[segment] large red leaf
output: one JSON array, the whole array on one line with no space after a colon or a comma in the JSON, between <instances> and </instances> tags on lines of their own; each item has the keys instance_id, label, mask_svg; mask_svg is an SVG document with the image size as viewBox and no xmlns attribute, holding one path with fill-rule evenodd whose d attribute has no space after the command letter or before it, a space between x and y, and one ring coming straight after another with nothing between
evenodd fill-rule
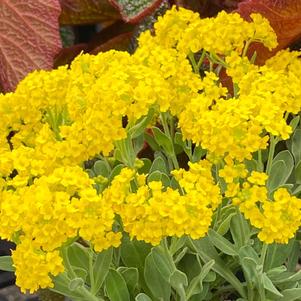
<instances>
[{"instance_id":1,"label":"large red leaf","mask_svg":"<svg viewBox=\"0 0 301 301\"><path fill-rule=\"evenodd\" d=\"M165 0L134 0L136 1L130 0L108 0L109 2L119 10L124 21L131 23L137 23L142 20L145 16L149 15L155 11Z\"/></svg>"},{"instance_id":2,"label":"large red leaf","mask_svg":"<svg viewBox=\"0 0 301 301\"><path fill-rule=\"evenodd\" d=\"M0 84L5 91L13 90L19 81L29 72L35 69L48 69L52 68L54 55L61 49L61 42L59 32L58 18L60 13L60 9L59 0L0 0Z\"/></svg>"},{"instance_id":3,"label":"large red leaf","mask_svg":"<svg viewBox=\"0 0 301 301\"><path fill-rule=\"evenodd\" d=\"M62 8L62 12L59 20L61 24L66 25L72 25L89 24L100 23L120 19L120 15L116 9L106 0L59 0Z\"/></svg>"},{"instance_id":4,"label":"large red leaf","mask_svg":"<svg viewBox=\"0 0 301 301\"><path fill-rule=\"evenodd\" d=\"M257 52L257 62L262 63L280 49L288 47L292 43L299 39L301 36L301 0L244 0L239 3L237 11L245 18L248 19L251 13L258 12L267 18L277 34L279 46L274 50L272 52L260 45L252 46Z\"/></svg>"}]
</instances>

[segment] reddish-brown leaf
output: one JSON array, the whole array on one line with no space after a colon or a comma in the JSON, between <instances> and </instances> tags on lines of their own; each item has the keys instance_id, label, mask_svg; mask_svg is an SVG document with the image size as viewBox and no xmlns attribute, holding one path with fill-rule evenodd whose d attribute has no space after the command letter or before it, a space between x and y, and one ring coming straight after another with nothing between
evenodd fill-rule
<instances>
[{"instance_id":1,"label":"reddish-brown leaf","mask_svg":"<svg viewBox=\"0 0 301 301\"><path fill-rule=\"evenodd\" d=\"M201 17L211 17L216 15L219 11L224 10L230 11L237 7L237 0L213 0L209 1L203 0L173 0L172 3L173 4L192 10L199 13Z\"/></svg>"},{"instance_id":2,"label":"reddish-brown leaf","mask_svg":"<svg viewBox=\"0 0 301 301\"><path fill-rule=\"evenodd\" d=\"M131 36L134 29L134 25L126 23L124 23L121 19L113 24L103 29L99 32L95 34L93 38L89 41L88 46L88 51L92 53L96 53L100 51L92 51L97 48L103 49L107 48L106 46L102 47L103 44L110 43L107 45L112 45L112 41L116 41L117 42L116 46L123 40L125 40L121 37ZM122 50L119 47L118 50Z\"/></svg>"},{"instance_id":3,"label":"reddish-brown leaf","mask_svg":"<svg viewBox=\"0 0 301 301\"><path fill-rule=\"evenodd\" d=\"M54 55L61 49L61 42L59 32L58 18L60 13L60 6L58 0L0 0L0 81L4 91L8 91L13 90L19 81L29 72L35 69L48 69L52 68Z\"/></svg>"},{"instance_id":4,"label":"reddish-brown leaf","mask_svg":"<svg viewBox=\"0 0 301 301\"><path fill-rule=\"evenodd\" d=\"M133 33L132 32L128 32L119 35L109 40L93 49L90 53L95 54L113 49L121 51L127 51L129 47L130 42L133 35Z\"/></svg>"},{"instance_id":5,"label":"reddish-brown leaf","mask_svg":"<svg viewBox=\"0 0 301 301\"><path fill-rule=\"evenodd\" d=\"M70 64L74 58L82 52L87 52L88 46L86 43L80 43L82 44L77 44L72 46L61 49L61 50L54 59L54 67L57 68L58 66Z\"/></svg>"},{"instance_id":6,"label":"reddish-brown leaf","mask_svg":"<svg viewBox=\"0 0 301 301\"><path fill-rule=\"evenodd\" d=\"M142 20L145 16L149 15L155 11L160 5L160 4L164 2L164 0L134 0L136 1L130 0L107 0L120 11L122 17L125 22L133 23L137 23Z\"/></svg>"},{"instance_id":7,"label":"reddish-brown leaf","mask_svg":"<svg viewBox=\"0 0 301 301\"><path fill-rule=\"evenodd\" d=\"M89 24L100 23L108 21L120 19L120 15L118 11L106 0L59 0L62 8L62 12L59 20L62 25L74 25Z\"/></svg>"},{"instance_id":8,"label":"reddish-brown leaf","mask_svg":"<svg viewBox=\"0 0 301 301\"><path fill-rule=\"evenodd\" d=\"M276 51L287 47L301 37L301 0L245 0L240 2L237 10L244 18L248 20L251 13L258 12L267 18L277 34L279 46L275 50L271 51L260 45L253 45L252 50L257 50L257 62L261 64L268 58L272 56Z\"/></svg>"}]
</instances>

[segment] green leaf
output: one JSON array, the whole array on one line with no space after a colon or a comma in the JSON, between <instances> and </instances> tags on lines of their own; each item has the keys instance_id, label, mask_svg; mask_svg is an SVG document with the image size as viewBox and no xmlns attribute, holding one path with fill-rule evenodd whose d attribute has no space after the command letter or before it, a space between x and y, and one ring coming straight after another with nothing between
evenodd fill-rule
<instances>
[{"instance_id":1,"label":"green leaf","mask_svg":"<svg viewBox=\"0 0 301 301\"><path fill-rule=\"evenodd\" d=\"M289 301L300 300L301 292L301 288L293 288L291 289L287 289L281 292L283 296L275 300L278 301Z\"/></svg>"},{"instance_id":2,"label":"green leaf","mask_svg":"<svg viewBox=\"0 0 301 301\"><path fill-rule=\"evenodd\" d=\"M258 277L259 275L257 269L257 264L255 260L253 258L249 257L244 257L242 258L241 259L241 265L243 269L244 275L247 281L247 282L251 282L258 285L259 283L260 285Z\"/></svg>"},{"instance_id":3,"label":"green leaf","mask_svg":"<svg viewBox=\"0 0 301 301\"><path fill-rule=\"evenodd\" d=\"M285 263L291 252L293 246L294 240L290 240L288 244L279 244L273 243L268 246L267 255L265 259L265 264L264 266L266 270L273 269L271 268L277 267Z\"/></svg>"},{"instance_id":4,"label":"green leaf","mask_svg":"<svg viewBox=\"0 0 301 301\"><path fill-rule=\"evenodd\" d=\"M145 259L150 252L151 250L151 245L143 241L131 240L127 237L124 237L120 248L122 261L128 267L135 267L139 269L144 269Z\"/></svg>"},{"instance_id":5,"label":"green leaf","mask_svg":"<svg viewBox=\"0 0 301 301\"><path fill-rule=\"evenodd\" d=\"M88 281L87 277L88 275L88 270L86 269L81 268L72 266L72 268L74 272L78 278L82 278L84 282Z\"/></svg>"},{"instance_id":6,"label":"green leaf","mask_svg":"<svg viewBox=\"0 0 301 301\"><path fill-rule=\"evenodd\" d=\"M176 268L170 255L168 254L166 254L161 246L156 246L158 247L154 247L151 252L153 256L153 260L159 272L166 281L169 281L169 279L171 275L175 270ZM168 257L169 255L169 259Z\"/></svg>"},{"instance_id":7,"label":"green leaf","mask_svg":"<svg viewBox=\"0 0 301 301\"><path fill-rule=\"evenodd\" d=\"M184 273L179 270L176 270L170 275L169 280L170 284L175 288L181 285L183 286L187 286L188 285L188 281L187 277Z\"/></svg>"},{"instance_id":8,"label":"green leaf","mask_svg":"<svg viewBox=\"0 0 301 301\"><path fill-rule=\"evenodd\" d=\"M133 267L118 267L117 270L123 277L125 280L129 291L132 296L134 296L134 292L137 286L138 286L139 274L138 269Z\"/></svg>"},{"instance_id":9,"label":"green leaf","mask_svg":"<svg viewBox=\"0 0 301 301\"><path fill-rule=\"evenodd\" d=\"M155 141L165 150L168 155L173 155L174 151L173 144L169 137L158 128L156 127L154 127L152 128L153 132Z\"/></svg>"},{"instance_id":10,"label":"green leaf","mask_svg":"<svg viewBox=\"0 0 301 301\"><path fill-rule=\"evenodd\" d=\"M108 177L110 173L110 170L105 162L101 160L97 160L99 161L96 161L93 167L93 169L95 173L97 176L100 175L105 176L103 177Z\"/></svg>"},{"instance_id":11,"label":"green leaf","mask_svg":"<svg viewBox=\"0 0 301 301\"><path fill-rule=\"evenodd\" d=\"M91 169L86 169L85 171L87 172L90 178L96 177L95 176L95 174L93 170Z\"/></svg>"},{"instance_id":12,"label":"green leaf","mask_svg":"<svg viewBox=\"0 0 301 301\"><path fill-rule=\"evenodd\" d=\"M109 268L112 261L113 252L113 248L109 248L109 249L103 251L99 253L97 253L93 266L94 285L95 289L95 293L97 293L101 288L106 278L109 271Z\"/></svg>"},{"instance_id":13,"label":"green leaf","mask_svg":"<svg viewBox=\"0 0 301 301\"><path fill-rule=\"evenodd\" d=\"M267 271L267 276L273 281L274 278L277 277L287 271L287 270L286 266L282 265L283 266L279 266L271 269Z\"/></svg>"},{"instance_id":14,"label":"green leaf","mask_svg":"<svg viewBox=\"0 0 301 301\"><path fill-rule=\"evenodd\" d=\"M79 278L75 278L70 281L69 286L69 290L74 291L83 286L84 284L84 280L82 278L78 277Z\"/></svg>"},{"instance_id":15,"label":"green leaf","mask_svg":"<svg viewBox=\"0 0 301 301\"><path fill-rule=\"evenodd\" d=\"M272 282L267 276L265 273L263 273L262 278L264 288L269 291L276 295L281 297L283 296L277 289Z\"/></svg>"},{"instance_id":16,"label":"green leaf","mask_svg":"<svg viewBox=\"0 0 301 301\"><path fill-rule=\"evenodd\" d=\"M292 172L294 165L294 159L292 155L288 150L285 150L278 153L273 160L273 163L279 161L283 160L285 162L287 169L288 174L290 174Z\"/></svg>"},{"instance_id":17,"label":"green leaf","mask_svg":"<svg viewBox=\"0 0 301 301\"><path fill-rule=\"evenodd\" d=\"M295 187L292 193L294 195L298 195L301 191L301 185L297 185L299 186Z\"/></svg>"},{"instance_id":18,"label":"green leaf","mask_svg":"<svg viewBox=\"0 0 301 301\"><path fill-rule=\"evenodd\" d=\"M115 270L111 269L109 269L109 271L105 280L105 289L106 293L110 300L111 301L130 301L130 297L128 289L125 281L121 274Z\"/></svg>"},{"instance_id":19,"label":"green leaf","mask_svg":"<svg viewBox=\"0 0 301 301\"><path fill-rule=\"evenodd\" d=\"M190 159L191 158L192 152L192 151L191 147L188 146L185 141L183 141L182 133L180 132L176 132L174 138L174 143L180 147L182 151L184 151L187 155Z\"/></svg>"},{"instance_id":20,"label":"green leaf","mask_svg":"<svg viewBox=\"0 0 301 301\"><path fill-rule=\"evenodd\" d=\"M300 255L300 246L299 241L298 241L294 239L293 245L291 249L291 252L288 257L287 267L288 271L295 271L295 269L297 265Z\"/></svg>"},{"instance_id":21,"label":"green leaf","mask_svg":"<svg viewBox=\"0 0 301 301\"><path fill-rule=\"evenodd\" d=\"M139 174L148 174L150 171L150 169L152 165L152 161L150 159L146 158L142 158L141 160L143 163L143 167L139 168L138 170Z\"/></svg>"},{"instance_id":22,"label":"green leaf","mask_svg":"<svg viewBox=\"0 0 301 301\"><path fill-rule=\"evenodd\" d=\"M214 265L215 263L216 262L212 259L206 263L205 264L202 268L201 272L197 276L193 278L189 285L189 286L186 291L187 300L188 300L192 297L191 296L201 293L203 290L203 281L210 271Z\"/></svg>"},{"instance_id":23,"label":"green leaf","mask_svg":"<svg viewBox=\"0 0 301 301\"><path fill-rule=\"evenodd\" d=\"M291 140L291 150L295 159L295 162L297 162L301 161L301 129L296 129L293 134Z\"/></svg>"},{"instance_id":24,"label":"green leaf","mask_svg":"<svg viewBox=\"0 0 301 301\"><path fill-rule=\"evenodd\" d=\"M170 181L169 177L165 174L159 171L155 171L151 173L150 173L147 178L147 183L149 183L153 181L161 181L165 187L171 186L170 185Z\"/></svg>"},{"instance_id":25,"label":"green leaf","mask_svg":"<svg viewBox=\"0 0 301 301\"><path fill-rule=\"evenodd\" d=\"M197 276L201 273L201 269L202 267L200 263L199 255L197 254L193 254L189 252L188 252L177 265L178 268L185 273L188 279L189 283L191 282L193 278ZM191 243L189 240L188 243L192 244ZM193 246L192 246L189 248L193 248Z\"/></svg>"},{"instance_id":26,"label":"green leaf","mask_svg":"<svg viewBox=\"0 0 301 301\"><path fill-rule=\"evenodd\" d=\"M176 270L170 275L169 282L171 285L175 290L182 300L186 300L186 295L184 287L188 285L188 280L186 274L178 270Z\"/></svg>"},{"instance_id":27,"label":"green leaf","mask_svg":"<svg viewBox=\"0 0 301 301\"><path fill-rule=\"evenodd\" d=\"M187 236L183 236L179 238L174 236L171 239L171 244L169 250L170 248L170 253L173 255L178 251L184 247L187 241Z\"/></svg>"},{"instance_id":28,"label":"green leaf","mask_svg":"<svg viewBox=\"0 0 301 301\"><path fill-rule=\"evenodd\" d=\"M111 172L111 173L109 177L109 181L112 181L113 180L115 176L119 175L121 171L124 167L126 165L122 164L119 164L115 166Z\"/></svg>"},{"instance_id":29,"label":"green leaf","mask_svg":"<svg viewBox=\"0 0 301 301\"><path fill-rule=\"evenodd\" d=\"M152 299L150 297L143 293L141 293L137 295L135 299L135 301L152 301Z\"/></svg>"},{"instance_id":30,"label":"green leaf","mask_svg":"<svg viewBox=\"0 0 301 301\"><path fill-rule=\"evenodd\" d=\"M213 259L215 263L212 269L222 277L233 286L240 295L244 298L246 298L246 294L244 288L240 282L225 263L219 256L219 255L214 247L208 237L204 237L204 238L197 240L191 240L191 242L195 249L198 254L205 263L208 262Z\"/></svg>"},{"instance_id":31,"label":"green leaf","mask_svg":"<svg viewBox=\"0 0 301 301\"><path fill-rule=\"evenodd\" d=\"M239 210L237 210L237 214L231 219L230 228L231 233L233 240L235 244L238 248L245 246L248 242L250 237L250 227L248 223Z\"/></svg>"},{"instance_id":32,"label":"green leaf","mask_svg":"<svg viewBox=\"0 0 301 301\"><path fill-rule=\"evenodd\" d=\"M258 166L258 162L256 160L252 159L253 160L246 160L244 161L245 165L249 172L256 171Z\"/></svg>"},{"instance_id":33,"label":"green leaf","mask_svg":"<svg viewBox=\"0 0 301 301\"><path fill-rule=\"evenodd\" d=\"M151 173L155 171L160 171L162 173L168 174L167 167L163 158L159 156L155 158L149 171L149 173Z\"/></svg>"},{"instance_id":34,"label":"green leaf","mask_svg":"<svg viewBox=\"0 0 301 301\"><path fill-rule=\"evenodd\" d=\"M156 299L164 301L169 301L170 299L171 291L171 287L169 283L165 280L157 268L157 267L154 262L152 253L151 253L146 257L145 264L144 275L146 283L152 294Z\"/></svg>"},{"instance_id":35,"label":"green leaf","mask_svg":"<svg viewBox=\"0 0 301 301\"><path fill-rule=\"evenodd\" d=\"M270 193L271 192L275 190L283 184L285 183L289 176L286 171L287 169L285 162L282 160L281 160L273 163L271 169L269 177L267 183L267 187Z\"/></svg>"},{"instance_id":36,"label":"green leaf","mask_svg":"<svg viewBox=\"0 0 301 301\"><path fill-rule=\"evenodd\" d=\"M225 218L224 218L220 225L218 226L217 231L218 234L222 235L222 236L226 234L230 228L230 224L232 219L236 214L236 212L234 212L230 214Z\"/></svg>"},{"instance_id":37,"label":"green leaf","mask_svg":"<svg viewBox=\"0 0 301 301\"><path fill-rule=\"evenodd\" d=\"M290 283L295 283L300 281L301 279L301 270L297 271L299 272L283 272L278 274L271 274L271 270L267 273L271 276L268 277L273 281L273 283L279 284Z\"/></svg>"},{"instance_id":38,"label":"green leaf","mask_svg":"<svg viewBox=\"0 0 301 301\"><path fill-rule=\"evenodd\" d=\"M117 161L122 162L123 162L123 158L121 152L118 148L115 148L114 153L114 157Z\"/></svg>"},{"instance_id":39,"label":"green leaf","mask_svg":"<svg viewBox=\"0 0 301 301\"><path fill-rule=\"evenodd\" d=\"M209 272L204 279L204 282L214 282L216 280L217 276L215 272L213 271L209 271Z\"/></svg>"},{"instance_id":40,"label":"green leaf","mask_svg":"<svg viewBox=\"0 0 301 301\"><path fill-rule=\"evenodd\" d=\"M193 153L192 160L193 163L196 162L200 161L203 156L208 152L200 147L202 146L195 146Z\"/></svg>"},{"instance_id":41,"label":"green leaf","mask_svg":"<svg viewBox=\"0 0 301 301\"><path fill-rule=\"evenodd\" d=\"M180 261L181 261L181 260L187 253L189 249L187 248L189 247L184 247L176 256L174 260L175 265L176 264Z\"/></svg>"},{"instance_id":42,"label":"green leaf","mask_svg":"<svg viewBox=\"0 0 301 301\"><path fill-rule=\"evenodd\" d=\"M300 118L299 114L298 116L296 116L291 120L289 125L292 127L292 132L294 132L299 123L300 119Z\"/></svg>"},{"instance_id":43,"label":"green leaf","mask_svg":"<svg viewBox=\"0 0 301 301\"><path fill-rule=\"evenodd\" d=\"M74 267L81 268L87 271L88 271L89 267L89 249L76 242L74 242L68 247L67 251L68 257L70 264Z\"/></svg>"},{"instance_id":44,"label":"green leaf","mask_svg":"<svg viewBox=\"0 0 301 301\"><path fill-rule=\"evenodd\" d=\"M301 184L301 161L299 161L295 167L295 176L296 184Z\"/></svg>"},{"instance_id":45,"label":"green leaf","mask_svg":"<svg viewBox=\"0 0 301 301\"><path fill-rule=\"evenodd\" d=\"M133 139L132 142L135 155L137 156L140 151L142 151L142 150L144 146L145 141L144 140L144 136L142 133L141 135Z\"/></svg>"},{"instance_id":46,"label":"green leaf","mask_svg":"<svg viewBox=\"0 0 301 301\"><path fill-rule=\"evenodd\" d=\"M256 264L259 264L260 260L259 261L259 257L257 253L252 246L248 245L244 246L239 249L239 256L241 259L245 257L248 257L253 259Z\"/></svg>"},{"instance_id":47,"label":"green leaf","mask_svg":"<svg viewBox=\"0 0 301 301\"><path fill-rule=\"evenodd\" d=\"M120 253L123 264L127 266L128 267L134 267L138 269L139 273L139 280L140 284L143 288L145 293L149 294L148 289L148 287L145 282L144 275L145 259L150 252L152 247L150 244L146 243L143 241L137 241L136 239L130 240L129 237L124 235L121 246L120 247Z\"/></svg>"},{"instance_id":48,"label":"green leaf","mask_svg":"<svg viewBox=\"0 0 301 301\"><path fill-rule=\"evenodd\" d=\"M15 267L14 269L13 264L12 257L10 256L0 256L0 270L5 271L13 272L15 271Z\"/></svg>"},{"instance_id":49,"label":"green leaf","mask_svg":"<svg viewBox=\"0 0 301 301\"><path fill-rule=\"evenodd\" d=\"M150 134L146 132L144 134L144 138L145 140L154 151L159 151L160 149L160 147L151 134Z\"/></svg>"},{"instance_id":50,"label":"green leaf","mask_svg":"<svg viewBox=\"0 0 301 301\"><path fill-rule=\"evenodd\" d=\"M71 291L69 287L69 285L71 281L66 272L64 272L53 278L54 286L54 287L50 289L52 291L58 293L67 297L71 299L72 300L78 301L82 300L82 295L77 291Z\"/></svg>"},{"instance_id":51,"label":"green leaf","mask_svg":"<svg viewBox=\"0 0 301 301\"><path fill-rule=\"evenodd\" d=\"M128 134L131 138L132 139L136 138L142 134L143 134L147 126L153 118L155 111L153 108L151 108L148 113L148 115L139 119L136 124L129 129L128 130Z\"/></svg>"},{"instance_id":52,"label":"green leaf","mask_svg":"<svg viewBox=\"0 0 301 301\"><path fill-rule=\"evenodd\" d=\"M237 256L238 254L237 250L236 250L235 246L222 236L216 232L212 229L209 229L208 234L208 236L212 244L224 253L231 256Z\"/></svg>"}]
</instances>

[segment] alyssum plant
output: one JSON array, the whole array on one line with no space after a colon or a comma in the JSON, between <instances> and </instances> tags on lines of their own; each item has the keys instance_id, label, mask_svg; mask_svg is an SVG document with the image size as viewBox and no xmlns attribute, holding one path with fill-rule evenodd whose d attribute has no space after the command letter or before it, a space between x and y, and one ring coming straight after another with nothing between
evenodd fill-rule
<instances>
[{"instance_id":1,"label":"alyssum plant","mask_svg":"<svg viewBox=\"0 0 301 301\"><path fill-rule=\"evenodd\" d=\"M252 15L252 22L246 22L237 14L220 13L216 18L200 19L197 13L174 7L157 21L153 35L148 30L140 36L138 49L131 55L125 52L111 51L94 56L86 54L78 56L70 67L61 67L56 70L32 72L20 83L14 93L0 95L1 159L0 237L14 241L17 246L11 257L1 257L0 268L15 271L17 284L24 291L34 292L40 288L48 288L73 300L149 301L188 300L301 300L301 272L295 272L300 250L298 232L301 216L301 132L298 114L301 108L301 61L298 52L280 51L263 66L254 65L255 52L251 59L248 50L250 43L259 42L271 49L277 45L277 39L268 22L259 15ZM220 84L220 73L229 84L227 89Z\"/></svg>"}]
</instances>

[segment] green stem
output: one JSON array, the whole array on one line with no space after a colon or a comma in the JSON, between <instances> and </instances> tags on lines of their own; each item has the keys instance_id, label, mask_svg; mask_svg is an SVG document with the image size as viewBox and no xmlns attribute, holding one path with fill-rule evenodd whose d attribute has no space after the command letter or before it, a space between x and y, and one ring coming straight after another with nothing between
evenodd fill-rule
<instances>
[{"instance_id":1,"label":"green stem","mask_svg":"<svg viewBox=\"0 0 301 301\"><path fill-rule=\"evenodd\" d=\"M61 250L64 263L65 267L66 266L68 274L69 272L70 274L73 278L77 278L77 275L75 273L69 260L67 249L66 247L64 248L61 249Z\"/></svg>"},{"instance_id":2,"label":"green stem","mask_svg":"<svg viewBox=\"0 0 301 301\"><path fill-rule=\"evenodd\" d=\"M229 67L224 60L214 53L210 53L210 60L214 63L219 65L225 68L228 68Z\"/></svg>"},{"instance_id":3,"label":"green stem","mask_svg":"<svg viewBox=\"0 0 301 301\"><path fill-rule=\"evenodd\" d=\"M198 65L195 60L194 53L190 51L188 55L188 57L192 65L194 72L194 73L199 74L199 69Z\"/></svg>"},{"instance_id":4,"label":"green stem","mask_svg":"<svg viewBox=\"0 0 301 301\"><path fill-rule=\"evenodd\" d=\"M85 286L82 286L77 289L80 294L84 297L84 300L91 301L103 301L103 299L97 297L88 290ZM73 279L78 277L74 271L68 257L67 248L62 248L62 254L64 262L64 264L66 267L68 272L72 277ZM69 279L68 280L69 282Z\"/></svg>"},{"instance_id":5,"label":"green stem","mask_svg":"<svg viewBox=\"0 0 301 301\"><path fill-rule=\"evenodd\" d=\"M173 137L172 137L169 129L167 120L166 115L166 113L161 113L161 119L163 128L166 135L167 135L173 145ZM177 158L173 146L173 152L170 158L171 158L173 165L175 169L179 169L179 166ZM169 157L168 155L167 157Z\"/></svg>"},{"instance_id":6,"label":"green stem","mask_svg":"<svg viewBox=\"0 0 301 301\"><path fill-rule=\"evenodd\" d=\"M206 55L206 52L203 48L202 53L197 64L198 71L200 69Z\"/></svg>"},{"instance_id":7,"label":"green stem","mask_svg":"<svg viewBox=\"0 0 301 301\"><path fill-rule=\"evenodd\" d=\"M246 56L248 49L252 41L253 40L250 40L246 42L242 55L242 57Z\"/></svg>"},{"instance_id":8,"label":"green stem","mask_svg":"<svg viewBox=\"0 0 301 301\"><path fill-rule=\"evenodd\" d=\"M90 248L89 257L89 272L91 288L91 292L94 296L97 292L94 290L96 289L95 286L94 271L93 262L93 250L94 249Z\"/></svg>"},{"instance_id":9,"label":"green stem","mask_svg":"<svg viewBox=\"0 0 301 301\"><path fill-rule=\"evenodd\" d=\"M218 288L216 288L218 289L214 292L213 297L216 297L223 294L228 293L235 292L235 288L231 285L224 285L226 286L222 286ZM246 283L244 282L240 284L243 286L246 286ZM248 299L248 301L252 301L250 300Z\"/></svg>"},{"instance_id":10,"label":"green stem","mask_svg":"<svg viewBox=\"0 0 301 301\"><path fill-rule=\"evenodd\" d=\"M248 301L253 301L254 299L254 287L250 280L249 279L245 282L247 283L247 287Z\"/></svg>"},{"instance_id":11,"label":"green stem","mask_svg":"<svg viewBox=\"0 0 301 301\"><path fill-rule=\"evenodd\" d=\"M89 301L103 301L105 300L92 294L89 290L84 287L80 287L81 293L84 297L84 299L82 300Z\"/></svg>"},{"instance_id":12,"label":"green stem","mask_svg":"<svg viewBox=\"0 0 301 301\"><path fill-rule=\"evenodd\" d=\"M272 165L273 157L274 157L275 147L278 142L278 139L276 138L272 135L270 135L270 144L268 158L266 169L266 173L269 174L270 174L271 169Z\"/></svg>"},{"instance_id":13,"label":"green stem","mask_svg":"<svg viewBox=\"0 0 301 301\"><path fill-rule=\"evenodd\" d=\"M262 154L261 150L258 150L258 162L257 167L258 165L258 171L262 172L264 168L262 160Z\"/></svg>"},{"instance_id":14,"label":"green stem","mask_svg":"<svg viewBox=\"0 0 301 301\"><path fill-rule=\"evenodd\" d=\"M265 258L267 253L268 245L264 243L263 244L261 251L260 262L260 263L263 267L264 266Z\"/></svg>"}]
</instances>

